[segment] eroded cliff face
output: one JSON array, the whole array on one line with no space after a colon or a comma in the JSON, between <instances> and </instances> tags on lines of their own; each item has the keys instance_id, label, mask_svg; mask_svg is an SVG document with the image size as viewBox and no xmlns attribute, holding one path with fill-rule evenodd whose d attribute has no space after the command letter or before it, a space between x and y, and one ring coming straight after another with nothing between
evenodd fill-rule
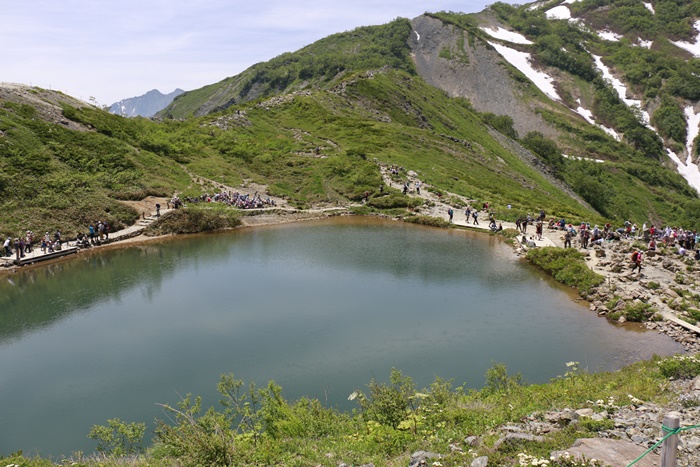
<instances>
[{"instance_id":1,"label":"eroded cliff face","mask_svg":"<svg viewBox=\"0 0 700 467\"><path fill-rule=\"evenodd\" d=\"M537 131L551 138L556 138L559 133L536 112L538 104L527 96L531 85L515 80L502 56L479 37L469 37L469 33L451 25L423 14L412 21L414 32L409 40L418 74L428 83L446 92L450 97L466 97L478 111L510 116L514 121L514 127L520 136L525 136L528 132Z\"/></svg>"}]
</instances>

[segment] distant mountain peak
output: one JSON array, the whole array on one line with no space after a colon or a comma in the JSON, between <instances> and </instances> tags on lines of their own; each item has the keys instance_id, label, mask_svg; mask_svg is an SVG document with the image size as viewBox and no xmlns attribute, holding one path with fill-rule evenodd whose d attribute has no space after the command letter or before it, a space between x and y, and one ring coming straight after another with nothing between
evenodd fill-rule
<instances>
[{"instance_id":1,"label":"distant mountain peak","mask_svg":"<svg viewBox=\"0 0 700 467\"><path fill-rule=\"evenodd\" d=\"M126 117L134 117L139 116L146 117L150 117L154 115L159 111L166 107L179 95L186 91L179 88L168 94L162 94L159 90L155 89L149 91L143 95L125 99L111 105L108 112Z\"/></svg>"}]
</instances>

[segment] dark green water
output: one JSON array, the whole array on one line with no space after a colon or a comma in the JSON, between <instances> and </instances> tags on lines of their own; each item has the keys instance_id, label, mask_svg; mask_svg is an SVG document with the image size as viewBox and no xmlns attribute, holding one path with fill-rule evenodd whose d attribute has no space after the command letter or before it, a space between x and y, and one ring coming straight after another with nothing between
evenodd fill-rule
<instances>
[{"instance_id":1,"label":"dark green water","mask_svg":"<svg viewBox=\"0 0 700 467\"><path fill-rule=\"evenodd\" d=\"M385 381L394 366L413 378L419 387L427 387L437 375L474 388L483 386L485 370L494 362L505 362L511 372L522 372L527 382L544 382L565 372L567 361L577 361L592 370L618 368L635 360L682 351L678 345L659 334L614 326L572 301L572 297L525 264L513 260L511 248L492 237L464 232L430 229L371 219L340 218L327 221L243 230L227 234L202 236L99 252L0 278L0 455L23 449L25 453L57 456L79 450L92 452L97 444L85 437L93 424L104 424L111 418L150 423L163 415L156 403L174 403L187 393L203 396L209 405L216 403L215 387L220 373L233 372L236 377L262 385L272 379L281 384L288 400L307 395L345 409L353 407L346 397L355 389L364 387L372 377Z\"/></svg>"}]
</instances>

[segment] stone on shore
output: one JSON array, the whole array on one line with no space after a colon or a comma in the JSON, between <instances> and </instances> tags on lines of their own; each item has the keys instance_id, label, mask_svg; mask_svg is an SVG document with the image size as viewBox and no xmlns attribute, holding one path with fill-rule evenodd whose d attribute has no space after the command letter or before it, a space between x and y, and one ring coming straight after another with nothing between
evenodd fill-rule
<instances>
[{"instance_id":1,"label":"stone on shore","mask_svg":"<svg viewBox=\"0 0 700 467\"><path fill-rule=\"evenodd\" d=\"M565 451L556 451L551 453L552 457L559 458L565 456L565 453L569 453L572 457L579 460L586 459L596 459L602 462L603 465L622 466L628 465L647 450L642 447L626 441L610 439L590 438L592 439L577 439L571 447ZM658 467L660 460L660 456L653 452L648 454L634 465L640 467Z\"/></svg>"}]
</instances>

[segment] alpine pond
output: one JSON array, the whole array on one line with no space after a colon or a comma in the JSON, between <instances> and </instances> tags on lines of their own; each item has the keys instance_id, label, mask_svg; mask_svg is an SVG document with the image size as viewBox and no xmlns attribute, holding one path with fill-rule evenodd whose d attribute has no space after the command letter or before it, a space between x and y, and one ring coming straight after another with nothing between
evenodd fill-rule
<instances>
[{"instance_id":1,"label":"alpine pond","mask_svg":"<svg viewBox=\"0 0 700 467\"><path fill-rule=\"evenodd\" d=\"M566 372L566 361L576 361L591 370L619 368L630 361L682 351L679 346L664 336L636 328L614 326L574 302L571 294L523 262L515 261L510 247L495 237L454 230L433 229L367 218L337 218L325 221L248 229L88 253L72 259L2 277L0 292L0 453L6 454L22 449L26 454L67 455L76 450L92 452L97 444L86 437L91 427L112 418L149 423L165 416L156 403L174 404L187 393L204 396L205 405L217 404L216 384L221 373L233 372L237 378L263 385L271 378L281 385L288 400L307 395L346 410L354 406L347 396L374 378L385 381L395 366L424 388L438 375L469 387L482 387L486 370L495 362L505 362L511 372L521 372L527 382L543 382Z\"/></svg>"}]
</instances>

